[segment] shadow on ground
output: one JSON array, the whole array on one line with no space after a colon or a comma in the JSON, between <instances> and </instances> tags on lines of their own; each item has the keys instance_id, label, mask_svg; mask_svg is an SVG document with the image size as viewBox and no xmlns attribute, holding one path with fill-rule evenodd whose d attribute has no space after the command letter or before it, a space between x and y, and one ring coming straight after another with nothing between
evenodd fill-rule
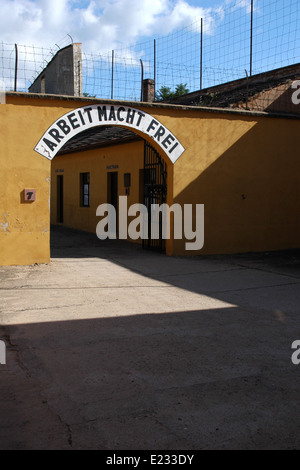
<instances>
[{"instance_id":1,"label":"shadow on ground","mask_svg":"<svg viewBox=\"0 0 300 470\"><path fill-rule=\"evenodd\" d=\"M2 297L1 318L3 333L8 349L7 366L1 366L0 449L188 450L213 449L299 449L299 369L291 361L291 344L299 335L299 256L298 252L199 258L172 258L143 251L140 246L118 241L101 242L92 235L58 227L52 231L52 263L47 266L4 268L0 270Z\"/></svg>"}]
</instances>

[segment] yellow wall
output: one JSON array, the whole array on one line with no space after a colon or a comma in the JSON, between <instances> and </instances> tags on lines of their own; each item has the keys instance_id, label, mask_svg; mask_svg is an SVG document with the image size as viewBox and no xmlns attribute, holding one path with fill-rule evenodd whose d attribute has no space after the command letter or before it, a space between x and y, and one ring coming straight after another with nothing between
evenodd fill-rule
<instances>
[{"instance_id":1,"label":"yellow wall","mask_svg":"<svg viewBox=\"0 0 300 470\"><path fill-rule=\"evenodd\" d=\"M189 204L205 204L205 246L200 252L186 252L184 248L186 240L167 241L167 254L191 254L225 253L300 248L300 217L299 204L300 198L299 119L272 118L246 113L227 113L166 106L142 106L138 104L134 105L163 123L178 139L186 149L174 166L167 160L158 146L151 141L168 164L168 203ZM49 193L50 161L33 151L37 142L52 123L65 113L94 101L88 100L58 99L9 94L6 105L0 105L1 162L0 183L0 265L41 263L49 261L49 229L50 225L49 204ZM106 165L119 164L119 195L123 194L123 172L132 172L132 185L129 203L137 202L137 170L142 167L142 143L130 143L123 147L118 146L89 151L81 154L56 157L53 161L53 170L63 167L66 185L72 189L74 200L66 199L65 224L94 232L97 221L94 208L106 200ZM99 188L92 195L90 209L79 207L79 172L91 171L91 188L100 181ZM23 204L20 193L26 188L38 190L36 203ZM52 178L52 194L55 195L55 178ZM56 217L54 204L53 221Z\"/></svg>"},{"instance_id":2,"label":"yellow wall","mask_svg":"<svg viewBox=\"0 0 300 470\"><path fill-rule=\"evenodd\" d=\"M96 227L101 218L96 216L96 210L99 205L107 202L108 172L118 172L118 196L126 196L124 181L124 173L130 173L131 177L130 193L127 197L128 209L131 205L143 202L140 192L140 172L144 165L144 140L95 149L88 151L56 156L52 162L51 193L51 224L58 224L57 215L57 196L58 176L63 175L64 193L63 199L64 211L63 225L69 227L97 234ZM80 173L90 173L90 207L81 207L80 200ZM167 183L170 188L168 203L172 205L172 167L169 163ZM171 252L171 240L167 240L166 247L167 253ZM127 217L128 225L134 217ZM142 242L138 239L137 244ZM113 166L118 168L110 168Z\"/></svg>"},{"instance_id":3,"label":"yellow wall","mask_svg":"<svg viewBox=\"0 0 300 470\"><path fill-rule=\"evenodd\" d=\"M143 140L138 142L128 143L122 146L119 145L66 155L57 156L53 159L52 164L51 203L52 204L51 219L52 224L57 224L57 175L63 175L64 181L64 218L63 225L85 231L96 233L96 226L100 219L96 214L96 210L99 205L107 202L107 174L110 172L118 172L118 190L119 196L125 196L124 177L124 173L131 173L131 184L130 193L128 197L128 206L139 202L139 169L143 168ZM90 207L80 207L80 173L90 172ZM112 169L106 169L112 166L118 166L118 168Z\"/></svg>"},{"instance_id":4,"label":"yellow wall","mask_svg":"<svg viewBox=\"0 0 300 470\"><path fill-rule=\"evenodd\" d=\"M193 134L187 133L183 136L178 136L187 150L175 164L174 171L174 202L182 204L193 202L205 205L205 243L201 254L217 254L292 249L300 247L300 161L299 157L300 139L300 121L296 120L234 114L196 112L183 116L184 128L194 130ZM174 240L174 250L175 254L197 254L194 252L185 252L183 242Z\"/></svg>"},{"instance_id":5,"label":"yellow wall","mask_svg":"<svg viewBox=\"0 0 300 470\"><path fill-rule=\"evenodd\" d=\"M0 104L1 165L0 178L0 265L45 263L49 261L49 198L50 176L50 162L32 150L41 133L43 125L38 122L35 108L25 106L21 107L10 104ZM24 189L36 189L36 201L31 203L24 203L22 197Z\"/></svg>"},{"instance_id":6,"label":"yellow wall","mask_svg":"<svg viewBox=\"0 0 300 470\"><path fill-rule=\"evenodd\" d=\"M62 115L77 108L91 104L95 100L85 99L63 99L38 95L8 93L6 99L6 104L0 104L1 167L0 180L1 185L0 192L0 265L22 265L38 263L47 263L50 259L50 184L51 162L34 151L34 147L48 128ZM37 195L36 202L23 204L21 194L24 189L36 189ZM89 217L87 211L82 211L80 224L95 231L93 217ZM169 119L167 112L160 116L162 123L166 126L172 128L172 122L176 120L173 116ZM168 199L170 203L172 195L172 165L168 162L170 169L168 173L169 190ZM145 111L157 118L153 108L146 107ZM155 142L150 142L159 150L161 149ZM167 250L171 250L171 241L169 241ZM133 106L143 110L143 106Z\"/></svg>"},{"instance_id":7,"label":"yellow wall","mask_svg":"<svg viewBox=\"0 0 300 470\"><path fill-rule=\"evenodd\" d=\"M51 162L38 154L33 150L36 144L45 131L54 120L63 113L62 106L70 106L69 102L28 98L24 93L24 96L12 95L7 95L5 104L0 105L1 168L0 177L0 265L24 265L38 263L48 263L50 259L50 184ZM23 189L36 189L36 201L31 203L23 203Z\"/></svg>"}]
</instances>

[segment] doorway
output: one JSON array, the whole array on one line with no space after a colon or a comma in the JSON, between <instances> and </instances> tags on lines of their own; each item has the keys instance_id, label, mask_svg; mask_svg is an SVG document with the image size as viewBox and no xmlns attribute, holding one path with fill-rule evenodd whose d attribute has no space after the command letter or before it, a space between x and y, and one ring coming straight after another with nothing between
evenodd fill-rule
<instances>
[{"instance_id":1,"label":"doorway","mask_svg":"<svg viewBox=\"0 0 300 470\"><path fill-rule=\"evenodd\" d=\"M63 175L57 175L57 223L63 223Z\"/></svg>"},{"instance_id":2,"label":"doorway","mask_svg":"<svg viewBox=\"0 0 300 470\"><path fill-rule=\"evenodd\" d=\"M107 175L107 203L112 205L115 209L116 213L116 222L117 226L116 229L118 233L118 172L108 172Z\"/></svg>"},{"instance_id":3,"label":"doorway","mask_svg":"<svg viewBox=\"0 0 300 470\"><path fill-rule=\"evenodd\" d=\"M156 205L159 206L166 203L167 195L167 167L166 163L155 149L145 141L144 148L144 167L143 172L140 176L143 186L143 204L147 207L148 213L148 239L143 240L143 248L161 252L162 253L166 253L166 240L162 237L163 227L162 213L160 213L157 221L158 225L157 230L158 234L158 238L151 238L151 226L154 222L151 218L152 211L151 210L152 205Z\"/></svg>"}]
</instances>

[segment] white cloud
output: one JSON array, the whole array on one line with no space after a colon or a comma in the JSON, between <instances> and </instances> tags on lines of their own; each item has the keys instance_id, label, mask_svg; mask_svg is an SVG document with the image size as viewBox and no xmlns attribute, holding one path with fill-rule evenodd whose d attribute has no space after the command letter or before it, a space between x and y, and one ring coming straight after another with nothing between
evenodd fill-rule
<instances>
[{"instance_id":1,"label":"white cloud","mask_svg":"<svg viewBox=\"0 0 300 470\"><path fill-rule=\"evenodd\" d=\"M227 4L231 5L231 7L232 11L233 11L239 8L245 9L246 13L249 14L251 13L252 6L251 5L251 0L227 0ZM253 10L256 11L257 11L257 0L254 0L253 3Z\"/></svg>"},{"instance_id":2,"label":"white cloud","mask_svg":"<svg viewBox=\"0 0 300 470\"><path fill-rule=\"evenodd\" d=\"M109 50L120 47L120 45L138 42L143 37L168 34L175 29L190 25L202 17L206 17L205 26L205 33L211 32L215 26L214 13L220 13L221 9L204 8L192 5L186 0L92 0L88 1L68 0L1 0L0 39L5 42L50 47L57 43L69 33L75 42L82 42L86 51L98 51Z\"/></svg>"},{"instance_id":3,"label":"white cloud","mask_svg":"<svg viewBox=\"0 0 300 470\"><path fill-rule=\"evenodd\" d=\"M219 19L223 17L223 11L222 7L214 8L209 8L197 7L190 5L187 1L183 0L179 0L175 5L173 9L170 13L169 32L181 27L191 26L195 32L199 32L201 27L201 18L205 19L204 24L204 33L209 34L213 33L215 29L217 23Z\"/></svg>"},{"instance_id":4,"label":"white cloud","mask_svg":"<svg viewBox=\"0 0 300 470\"><path fill-rule=\"evenodd\" d=\"M151 76L152 70L153 41L146 41L152 37L159 39L183 28L199 34L200 28L200 19L204 17L204 34L213 35L226 16L240 9L247 15L251 10L251 0L215 0L210 2L193 0L1 0L0 30L0 48L2 47L0 62L0 79L5 79L8 90L14 87L15 43L19 45L18 89L26 89L33 80L57 51L71 42L79 42L83 44L85 74L92 77L93 82L101 67L109 69L111 62L111 49L115 50L115 64L120 65L126 61L127 65L140 71L140 59L142 59L145 73ZM180 36L170 35L170 43L174 49L176 41L180 41ZM185 71L183 81L185 81L190 72ZM2 46L1 42L11 44L11 46ZM102 64L98 63L100 53L102 57ZM170 53L166 47L166 56ZM128 83L132 81L128 74ZM258 0L254 0L255 8ZM201 5L211 5L207 8ZM99 68L95 74L95 67ZM136 48L130 47L139 44ZM151 50L149 55L149 43Z\"/></svg>"}]
</instances>

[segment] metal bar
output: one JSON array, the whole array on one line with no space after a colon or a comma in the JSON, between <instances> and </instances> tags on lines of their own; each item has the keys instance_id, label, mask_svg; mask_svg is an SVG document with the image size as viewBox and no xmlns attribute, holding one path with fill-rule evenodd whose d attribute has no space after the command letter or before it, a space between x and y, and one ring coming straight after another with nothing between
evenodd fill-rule
<instances>
[{"instance_id":1,"label":"metal bar","mask_svg":"<svg viewBox=\"0 0 300 470\"><path fill-rule=\"evenodd\" d=\"M163 221L162 214L154 214L154 218L152 221L152 214L151 210L152 204L156 204L159 206L166 201L166 193L165 180L167 167L165 162L157 151L148 142L144 141L144 203L148 210L148 239L142 241L144 248L156 251L165 252L165 241L163 238ZM159 224L154 226L155 230L152 235L160 235L157 237L151 239L152 231L152 224ZM159 215L159 220L155 217Z\"/></svg>"},{"instance_id":2,"label":"metal bar","mask_svg":"<svg viewBox=\"0 0 300 470\"><path fill-rule=\"evenodd\" d=\"M18 47L16 43L15 46L15 74L14 89L15 93L17 90L17 82L18 66Z\"/></svg>"},{"instance_id":3,"label":"metal bar","mask_svg":"<svg viewBox=\"0 0 300 470\"><path fill-rule=\"evenodd\" d=\"M154 38L154 100L155 102L156 88L156 41Z\"/></svg>"},{"instance_id":4,"label":"metal bar","mask_svg":"<svg viewBox=\"0 0 300 470\"><path fill-rule=\"evenodd\" d=\"M112 73L111 88L111 99L113 99L113 95L114 79L114 50L112 50Z\"/></svg>"},{"instance_id":5,"label":"metal bar","mask_svg":"<svg viewBox=\"0 0 300 470\"><path fill-rule=\"evenodd\" d=\"M249 95L249 79L248 75L247 70L245 70L246 76L246 84L247 82L246 89L246 108L248 111L249 107L248 105Z\"/></svg>"},{"instance_id":6,"label":"metal bar","mask_svg":"<svg viewBox=\"0 0 300 470\"><path fill-rule=\"evenodd\" d=\"M201 18L201 35L200 52L200 90L202 90L202 86L203 70L203 18Z\"/></svg>"},{"instance_id":7,"label":"metal bar","mask_svg":"<svg viewBox=\"0 0 300 470\"><path fill-rule=\"evenodd\" d=\"M251 23L250 40L250 76L252 76L253 57L253 16L254 4L254 0L251 0Z\"/></svg>"},{"instance_id":8,"label":"metal bar","mask_svg":"<svg viewBox=\"0 0 300 470\"><path fill-rule=\"evenodd\" d=\"M146 180L145 182L146 176L146 170L145 172L146 164L146 141L144 141L144 158L143 175L143 203L145 206L146 199L145 190L145 186ZM146 244L145 241L145 237L142 237L142 248L145 248Z\"/></svg>"},{"instance_id":9,"label":"metal bar","mask_svg":"<svg viewBox=\"0 0 300 470\"><path fill-rule=\"evenodd\" d=\"M80 88L81 82L81 63L79 59L78 61L78 96L81 96L81 86Z\"/></svg>"},{"instance_id":10,"label":"metal bar","mask_svg":"<svg viewBox=\"0 0 300 470\"><path fill-rule=\"evenodd\" d=\"M141 67L141 103L143 100L143 88L144 72L143 63L142 59L140 59Z\"/></svg>"}]
</instances>

